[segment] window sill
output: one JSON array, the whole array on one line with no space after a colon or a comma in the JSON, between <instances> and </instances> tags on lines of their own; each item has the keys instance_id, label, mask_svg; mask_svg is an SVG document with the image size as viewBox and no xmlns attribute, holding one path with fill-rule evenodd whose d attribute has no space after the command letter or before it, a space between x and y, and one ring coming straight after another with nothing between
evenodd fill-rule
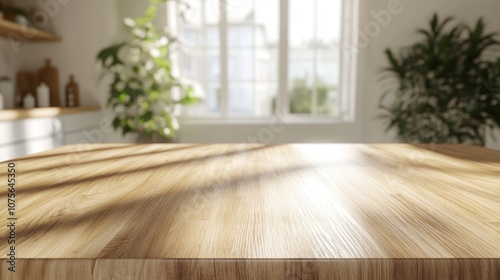
<instances>
[{"instance_id":1,"label":"window sill","mask_svg":"<svg viewBox=\"0 0 500 280\"><path fill-rule=\"evenodd\" d=\"M345 124L354 122L351 120L342 119L338 117L289 117L291 116L284 117L280 117L277 116L273 117L255 117L251 118L245 117L233 117L229 118L211 117L200 118L190 117L183 117L179 118L180 125L249 125L257 125L274 123L293 124Z\"/></svg>"}]
</instances>

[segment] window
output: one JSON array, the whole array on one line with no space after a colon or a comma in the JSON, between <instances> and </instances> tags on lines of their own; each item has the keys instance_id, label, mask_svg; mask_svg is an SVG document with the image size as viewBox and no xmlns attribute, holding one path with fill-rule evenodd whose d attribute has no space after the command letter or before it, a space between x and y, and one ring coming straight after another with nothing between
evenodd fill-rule
<instances>
[{"instance_id":1,"label":"window","mask_svg":"<svg viewBox=\"0 0 500 280\"><path fill-rule=\"evenodd\" d=\"M352 107L354 90L352 86L354 61L350 52L346 52L342 45L353 45L348 41L355 36L345 36L351 34L354 20L354 0L188 0L189 9L184 10L178 6L173 15L182 14L183 19L173 24L183 42L178 60L180 70L182 75L201 84L206 94L205 101L197 105L183 108L183 114L189 117L224 119L266 118L275 115L285 118L318 120L322 118L330 120L349 121L354 113Z\"/></svg>"}]
</instances>

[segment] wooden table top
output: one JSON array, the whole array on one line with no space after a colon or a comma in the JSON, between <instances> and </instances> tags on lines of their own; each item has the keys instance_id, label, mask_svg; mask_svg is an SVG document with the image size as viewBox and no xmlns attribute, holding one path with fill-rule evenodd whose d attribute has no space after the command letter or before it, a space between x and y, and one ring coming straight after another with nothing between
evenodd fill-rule
<instances>
[{"instance_id":1,"label":"wooden table top","mask_svg":"<svg viewBox=\"0 0 500 280\"><path fill-rule=\"evenodd\" d=\"M252 144L210 145L184 144L147 145L87 145L67 146L11 161L17 164L17 254L20 264L29 260L40 262L82 260L123 260L122 265L136 268L129 260L173 261L256 260L267 266L266 259L280 263L293 262L312 263L318 261L359 261L370 268L370 261L378 262L371 270L380 272L387 268L395 278L395 266L406 260L447 262L460 273L468 273L467 261L481 269L484 277L500 277L500 152L473 146L450 145L416 146L401 144L355 145L341 144L297 144L269 146ZM6 259L9 228L0 226L1 258ZM2 201L6 198L6 163L2 163L0 175ZM0 222L7 219L6 204L2 203ZM311 273L320 273L316 266ZM1 272L6 273L4 263Z\"/></svg>"}]
</instances>

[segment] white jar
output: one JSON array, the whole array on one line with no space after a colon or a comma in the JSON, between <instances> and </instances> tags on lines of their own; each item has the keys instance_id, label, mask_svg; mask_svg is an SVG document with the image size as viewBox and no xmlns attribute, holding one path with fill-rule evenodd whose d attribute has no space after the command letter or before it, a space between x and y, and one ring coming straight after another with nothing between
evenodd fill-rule
<instances>
[{"instance_id":1,"label":"white jar","mask_svg":"<svg viewBox=\"0 0 500 280\"><path fill-rule=\"evenodd\" d=\"M42 83L37 89L37 98L38 106L36 106L42 108L45 107L50 107L50 90L48 86L44 83Z\"/></svg>"},{"instance_id":2,"label":"white jar","mask_svg":"<svg viewBox=\"0 0 500 280\"><path fill-rule=\"evenodd\" d=\"M7 109L11 109L15 108L15 100L14 87L12 82L9 78L5 77L1 77L3 78L0 78L0 92L3 96L4 102L4 108Z\"/></svg>"},{"instance_id":3,"label":"white jar","mask_svg":"<svg viewBox=\"0 0 500 280\"><path fill-rule=\"evenodd\" d=\"M35 97L30 93L29 93L24 97L23 101L23 105L25 109L30 109L35 108Z\"/></svg>"}]
</instances>

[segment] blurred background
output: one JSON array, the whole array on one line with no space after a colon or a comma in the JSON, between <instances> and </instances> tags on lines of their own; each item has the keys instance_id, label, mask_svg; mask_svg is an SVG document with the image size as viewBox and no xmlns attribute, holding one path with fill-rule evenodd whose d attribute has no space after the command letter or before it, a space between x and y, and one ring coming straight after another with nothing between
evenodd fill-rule
<instances>
[{"instance_id":1,"label":"blurred background","mask_svg":"<svg viewBox=\"0 0 500 280\"><path fill-rule=\"evenodd\" d=\"M500 149L498 126L500 122L500 53L495 32L500 31L500 1L432 0L187 0L183 2L138 0L36 1L25 0L5 1L1 2L0 36L0 161L71 144L176 142L185 143L369 143L394 142L423 143L466 143Z\"/></svg>"}]
</instances>

